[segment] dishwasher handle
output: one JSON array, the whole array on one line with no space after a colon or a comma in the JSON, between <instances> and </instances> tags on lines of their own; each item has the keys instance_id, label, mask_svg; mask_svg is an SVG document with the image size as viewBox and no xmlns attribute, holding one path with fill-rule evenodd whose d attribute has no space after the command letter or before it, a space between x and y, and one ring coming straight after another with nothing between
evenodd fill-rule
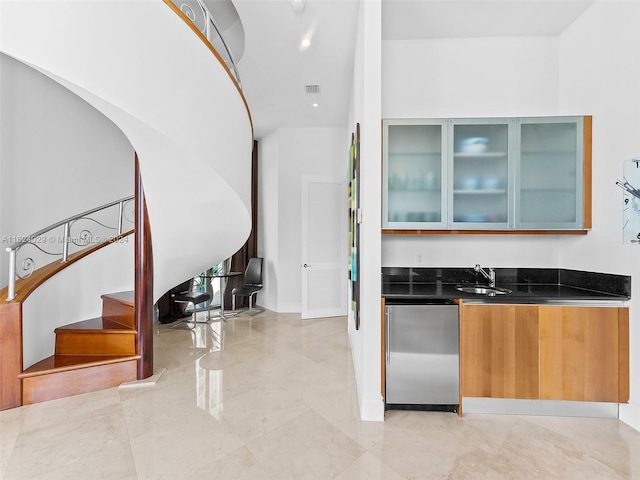
<instances>
[{"instance_id":1,"label":"dishwasher handle","mask_svg":"<svg viewBox=\"0 0 640 480\"><path fill-rule=\"evenodd\" d=\"M390 365L390 309L387 307L385 310L385 347L386 363Z\"/></svg>"}]
</instances>

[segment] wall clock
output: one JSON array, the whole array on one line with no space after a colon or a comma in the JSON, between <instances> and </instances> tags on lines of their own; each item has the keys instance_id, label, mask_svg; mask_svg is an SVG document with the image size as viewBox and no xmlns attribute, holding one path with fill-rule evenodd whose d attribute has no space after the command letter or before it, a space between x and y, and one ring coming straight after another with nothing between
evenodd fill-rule
<instances>
[{"instance_id":1,"label":"wall clock","mask_svg":"<svg viewBox=\"0 0 640 480\"><path fill-rule=\"evenodd\" d=\"M615 183L624 190L623 197L623 243L640 244L640 156L624 162L623 171L623 181L619 180Z\"/></svg>"}]
</instances>

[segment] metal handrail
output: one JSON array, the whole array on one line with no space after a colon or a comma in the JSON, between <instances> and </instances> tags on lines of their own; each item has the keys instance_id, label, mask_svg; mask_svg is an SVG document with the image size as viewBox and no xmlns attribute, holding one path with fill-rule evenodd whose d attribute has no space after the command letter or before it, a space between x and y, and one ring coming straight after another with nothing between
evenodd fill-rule
<instances>
[{"instance_id":1,"label":"metal handrail","mask_svg":"<svg viewBox=\"0 0 640 480\"><path fill-rule=\"evenodd\" d=\"M242 88L241 84L240 75L233 55L214 19L211 13L202 0L192 0L197 3L201 10L204 18L204 27L202 28L198 27L196 23L196 13L193 8L182 0L171 0L180 10L202 33L214 49L211 27L214 29L224 48L229 59L228 64L230 64L231 69L240 88Z\"/></svg>"},{"instance_id":2,"label":"metal handrail","mask_svg":"<svg viewBox=\"0 0 640 480\"><path fill-rule=\"evenodd\" d=\"M25 258L22 263L22 270L28 273L24 275L18 274L16 268L18 252L24 247L29 245L34 247L39 251L47 255L56 256L61 256L61 262L64 263L68 261L70 244L82 247L89 245L94 237L91 232L87 229L82 230L77 240L71 236L71 227L80 220L87 220L95 223L108 230L116 230L117 234L93 243L103 243L123 234L123 226L126 219L133 227L134 219L128 218L125 213L125 208L134 201L134 196L129 196L86 211L55 223L32 234L20 238L4 249L9 253L9 277L7 301L12 300L15 296L15 284L17 279L28 278L36 268L35 261L30 257ZM118 205L117 225L112 227L105 224L90 216L106 209ZM62 243L62 252L51 252L46 250L42 247L49 242L53 243L57 240ZM65 228L62 236L46 235L54 230L61 227ZM99 240L102 237L95 237Z\"/></svg>"}]
</instances>

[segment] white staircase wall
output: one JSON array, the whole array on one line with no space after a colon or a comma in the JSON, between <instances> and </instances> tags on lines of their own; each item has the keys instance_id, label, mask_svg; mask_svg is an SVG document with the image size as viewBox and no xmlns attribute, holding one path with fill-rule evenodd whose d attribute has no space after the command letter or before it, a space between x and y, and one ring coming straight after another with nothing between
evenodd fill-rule
<instances>
[{"instance_id":1,"label":"white staircase wall","mask_svg":"<svg viewBox=\"0 0 640 480\"><path fill-rule=\"evenodd\" d=\"M134 151L128 140L112 122L86 102L56 82L18 61L0 53L0 248L0 289L8 284L9 256L5 249L18 236L26 236L58 221L118 199L134 195ZM57 242L49 249L62 251L62 242ZM117 214L117 206L113 211L113 227Z\"/></svg>"},{"instance_id":2,"label":"white staircase wall","mask_svg":"<svg viewBox=\"0 0 640 480\"><path fill-rule=\"evenodd\" d=\"M195 33L164 2L111 0L98 2L54 2L0 1L0 51L37 69L65 86L102 112L122 130L138 153L152 232L154 263L154 301L176 284L231 255L241 247L250 232L250 165L252 142L251 119L243 99L224 67Z\"/></svg>"}]
</instances>

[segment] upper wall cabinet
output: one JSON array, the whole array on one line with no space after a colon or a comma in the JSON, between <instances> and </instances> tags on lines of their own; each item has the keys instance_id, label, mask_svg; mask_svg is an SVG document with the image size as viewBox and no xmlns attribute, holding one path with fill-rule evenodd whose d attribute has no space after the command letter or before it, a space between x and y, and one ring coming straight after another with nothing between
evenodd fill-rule
<instances>
[{"instance_id":1,"label":"upper wall cabinet","mask_svg":"<svg viewBox=\"0 0 640 480\"><path fill-rule=\"evenodd\" d=\"M385 122L384 141L385 149L384 174L385 221L386 225L402 225L406 226L427 224L437 228L444 228L447 222L446 187L447 178L446 155L447 146L446 141L446 121L418 121L406 120L400 123L393 121Z\"/></svg>"},{"instance_id":2,"label":"upper wall cabinet","mask_svg":"<svg viewBox=\"0 0 640 480\"><path fill-rule=\"evenodd\" d=\"M462 120L448 120L449 141L448 156L448 186L451 193L448 197L448 209L450 213L447 227L457 229L509 229L510 211L509 199L512 191L510 177L513 167L511 124L510 119L480 119Z\"/></svg>"},{"instance_id":3,"label":"upper wall cabinet","mask_svg":"<svg viewBox=\"0 0 640 480\"><path fill-rule=\"evenodd\" d=\"M583 210L584 142L583 126L580 118L516 118L516 146L517 158L515 174L515 201L516 209L515 224L516 228L542 228L563 229L583 228Z\"/></svg>"},{"instance_id":4,"label":"upper wall cabinet","mask_svg":"<svg viewBox=\"0 0 640 480\"><path fill-rule=\"evenodd\" d=\"M584 232L591 227L591 117L538 117L530 118L451 119L421 120L383 120L383 233L462 233L506 231L568 233Z\"/></svg>"}]
</instances>

